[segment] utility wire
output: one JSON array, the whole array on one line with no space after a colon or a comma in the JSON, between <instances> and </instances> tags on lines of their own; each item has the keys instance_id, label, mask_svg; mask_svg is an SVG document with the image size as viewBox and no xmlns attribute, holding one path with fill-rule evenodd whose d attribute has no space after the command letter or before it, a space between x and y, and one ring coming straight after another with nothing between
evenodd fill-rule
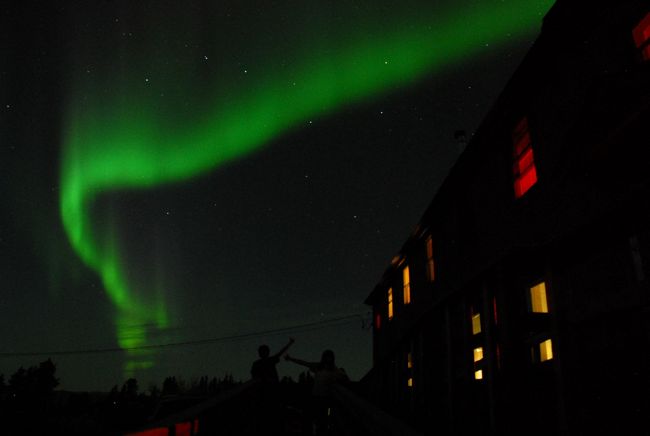
<instances>
[{"instance_id":1,"label":"utility wire","mask_svg":"<svg viewBox=\"0 0 650 436\"><path fill-rule=\"evenodd\" d=\"M302 332L316 330L329 326L346 324L352 321L363 320L363 314L358 313L302 324L275 329L211 338L197 340L140 346L139 347L119 348L120 347L74 350L45 351L39 352L0 352L0 358L15 357L44 356L42 355L54 356L71 355L92 354L156 349L224 342L232 342L259 337L275 335L282 333L289 333Z\"/></svg>"}]
</instances>

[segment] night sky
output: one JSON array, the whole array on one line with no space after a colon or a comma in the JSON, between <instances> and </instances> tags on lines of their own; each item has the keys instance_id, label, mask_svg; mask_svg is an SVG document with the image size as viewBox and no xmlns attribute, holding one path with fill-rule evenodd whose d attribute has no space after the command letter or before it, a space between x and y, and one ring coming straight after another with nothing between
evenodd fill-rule
<instances>
[{"instance_id":1,"label":"night sky","mask_svg":"<svg viewBox=\"0 0 650 436\"><path fill-rule=\"evenodd\" d=\"M338 362L355 381L371 369L371 316L363 302L424 211L459 153L453 134L462 128L471 136L538 33L550 0L360 1L337 2L323 1L123 1L12 3L0 7L0 370L8 378L20 365L31 366L52 356L64 390L106 390L134 375L144 388L172 374L186 379L230 373L237 379L247 379L258 345L266 342L274 352L292 336L297 340L290 353L307 360L318 360L323 349L334 349ZM295 377L301 368L282 361L278 373Z\"/></svg>"}]
</instances>

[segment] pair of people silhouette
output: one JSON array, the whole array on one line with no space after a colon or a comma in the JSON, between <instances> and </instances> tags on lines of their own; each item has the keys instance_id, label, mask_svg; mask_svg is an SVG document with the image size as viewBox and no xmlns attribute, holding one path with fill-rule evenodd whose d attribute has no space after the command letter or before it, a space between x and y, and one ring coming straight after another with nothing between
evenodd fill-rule
<instances>
[{"instance_id":1,"label":"pair of people silhouette","mask_svg":"<svg viewBox=\"0 0 650 436\"><path fill-rule=\"evenodd\" d=\"M330 349L323 351L320 362L311 362L293 357L286 353L296 340L290 338L289 342L279 351L271 356L268 345L261 345L258 349L259 359L254 362L251 369L252 380L257 380L262 386L266 386L267 398L275 389L270 386L276 385L279 381L276 365L280 362L280 357L285 354L284 359L307 368L313 373L312 402L309 412L314 426L314 434L323 434L331 414L331 389L334 384L347 382L349 380L344 370L336 366L334 352Z\"/></svg>"}]
</instances>

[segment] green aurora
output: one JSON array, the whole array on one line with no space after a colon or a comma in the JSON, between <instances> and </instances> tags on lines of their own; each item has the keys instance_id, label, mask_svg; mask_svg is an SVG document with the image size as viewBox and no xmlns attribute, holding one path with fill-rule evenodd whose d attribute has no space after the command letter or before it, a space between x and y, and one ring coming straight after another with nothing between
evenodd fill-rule
<instances>
[{"instance_id":1,"label":"green aurora","mask_svg":"<svg viewBox=\"0 0 650 436\"><path fill-rule=\"evenodd\" d=\"M105 73L100 82L89 82L73 77L66 111L60 175L60 215L71 245L83 262L100 276L107 295L115 308L115 326L118 345L126 351L125 374L154 365L153 352L136 348L150 345L144 325L162 332L172 324L172 317L162 289L144 289L129 282L121 248L119 230L116 225L98 226L91 216L99 196L111 192L147 188L187 180L210 171L230 161L247 156L283 134L304 125L311 119L328 115L343 107L356 104L414 83L481 53L486 44L498 45L537 33L543 14L553 5L551 0L522 0L515 2L490 2L468 9L412 19L420 24L405 26L366 39L358 30L341 31L327 50L319 50L319 41L312 41L315 49L305 53L304 49L286 55L292 60L284 70L271 65L253 77L241 66L238 77L231 72L209 78L214 84L198 92L190 74L155 60L150 62L167 77L163 84L149 83L143 68L126 66L122 74ZM195 106L174 118L174 108L184 91L193 99L199 99ZM171 84L180 91L176 98L160 99L161 89ZM118 52L134 57L138 55L118 46Z\"/></svg>"}]
</instances>

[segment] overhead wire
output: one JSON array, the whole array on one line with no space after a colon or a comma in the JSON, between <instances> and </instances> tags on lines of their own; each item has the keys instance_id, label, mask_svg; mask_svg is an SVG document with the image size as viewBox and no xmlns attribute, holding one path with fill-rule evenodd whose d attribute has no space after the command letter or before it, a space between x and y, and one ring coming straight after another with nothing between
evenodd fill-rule
<instances>
[{"instance_id":1,"label":"overhead wire","mask_svg":"<svg viewBox=\"0 0 650 436\"><path fill-rule=\"evenodd\" d=\"M363 326L365 321L363 317L366 313L357 313L348 315L320 320L312 322L279 328L231 335L187 341L165 343L161 344L155 344L124 348L114 347L88 349L68 350L31 351L21 352L0 352L0 358L17 357L44 356L57 356L124 352L142 350L148 350L215 343L224 342L233 342L267 336L277 335L283 333L296 333L316 330L337 325L347 324L353 321L361 320Z\"/></svg>"}]
</instances>

